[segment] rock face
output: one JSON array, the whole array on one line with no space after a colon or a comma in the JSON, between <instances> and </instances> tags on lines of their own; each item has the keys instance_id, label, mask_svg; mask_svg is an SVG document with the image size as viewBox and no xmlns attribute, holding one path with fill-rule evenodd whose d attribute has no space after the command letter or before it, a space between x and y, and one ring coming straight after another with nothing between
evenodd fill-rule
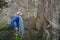
<instances>
[{"instance_id":1,"label":"rock face","mask_svg":"<svg viewBox=\"0 0 60 40\"><path fill-rule=\"evenodd\" d=\"M59 32L58 31L59 30L59 27L60 25L59 25L58 19L59 20L59 11L58 10L60 10L60 9L58 9L59 6L58 5L59 5L60 1L59 0L45 0L44 2L43 0L39 0L39 6L38 6L39 8L38 9L39 10L38 13L40 13L38 14L39 17L42 18L43 22L44 22L44 26L43 27L46 33L48 34L51 34L52 35L52 39L51 40L58 40L59 39ZM48 27L47 25L50 25L50 24L52 25L52 28L50 29L51 31L49 31L49 29L45 28ZM48 39L45 39L48 40ZM40 14L40 16L39 15ZM44 18L44 17L46 17ZM46 21L46 20L48 20ZM49 21L47 22L47 21ZM58 5L57 4L58 4ZM45 29L46 29L46 30ZM46 32L47 31L47 32ZM47 32L48 32L48 33ZM51 33L52 33L52 34ZM46 34L45 35L46 35Z\"/></svg>"},{"instance_id":2,"label":"rock face","mask_svg":"<svg viewBox=\"0 0 60 40\"><path fill-rule=\"evenodd\" d=\"M25 27L25 33L23 39L24 40L58 40L59 38L59 31L60 27L58 26L60 26L59 21L60 23L59 19L60 21L60 14L59 16L60 12L60 7L59 3L60 5L60 0L14 0L10 2L11 6L8 8L3 10L2 15L6 13L8 16L9 17L6 16L1 18L3 18L3 19L7 18L6 21L7 19L9 23L10 21L10 16L16 16L16 12L19 10L20 11L21 10L23 14L23 18ZM1 31L0 35L1 33L1 38L2 37L5 37L5 36L3 36L2 33L4 33L6 34L7 33L8 33L6 36L6 38L8 34L9 34L12 32L10 30L14 30L12 29L10 29L8 31L7 30L2 31ZM0 39L3 40L7 40L8 38L5 39L5 38L1 39L3 38ZM12 33L11 35L13 35L14 31ZM14 39L11 40L14 40L15 38L15 37L14 35ZM8 37L10 38L12 37L10 36ZM6 33L5 32L3 31L5 31L7 32ZM7 24L6 23L6 25L7 25ZM9 31L10 31L10 32L8 32Z\"/></svg>"}]
</instances>

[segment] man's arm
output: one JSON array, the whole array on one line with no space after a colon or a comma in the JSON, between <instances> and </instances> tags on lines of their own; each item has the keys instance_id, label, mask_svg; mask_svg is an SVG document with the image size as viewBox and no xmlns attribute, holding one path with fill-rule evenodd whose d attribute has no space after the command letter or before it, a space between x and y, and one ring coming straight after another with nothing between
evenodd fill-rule
<instances>
[{"instance_id":1,"label":"man's arm","mask_svg":"<svg viewBox=\"0 0 60 40\"><path fill-rule=\"evenodd\" d=\"M12 27L15 28L16 28L17 25L15 23L18 18L19 17L15 17L11 22Z\"/></svg>"}]
</instances>

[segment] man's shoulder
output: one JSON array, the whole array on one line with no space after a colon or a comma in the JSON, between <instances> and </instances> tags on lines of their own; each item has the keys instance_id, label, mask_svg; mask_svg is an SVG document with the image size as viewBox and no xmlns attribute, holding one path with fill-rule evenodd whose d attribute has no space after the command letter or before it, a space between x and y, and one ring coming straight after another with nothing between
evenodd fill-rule
<instances>
[{"instance_id":1,"label":"man's shoulder","mask_svg":"<svg viewBox=\"0 0 60 40\"><path fill-rule=\"evenodd\" d=\"M15 16L18 17L20 16Z\"/></svg>"},{"instance_id":2,"label":"man's shoulder","mask_svg":"<svg viewBox=\"0 0 60 40\"><path fill-rule=\"evenodd\" d=\"M21 16L16 16L17 18L21 18Z\"/></svg>"}]
</instances>

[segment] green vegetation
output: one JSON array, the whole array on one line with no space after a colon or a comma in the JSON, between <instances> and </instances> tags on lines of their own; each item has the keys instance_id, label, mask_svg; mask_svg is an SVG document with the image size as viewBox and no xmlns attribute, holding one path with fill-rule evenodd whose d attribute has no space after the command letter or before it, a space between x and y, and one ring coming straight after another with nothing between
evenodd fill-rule
<instances>
[{"instance_id":1,"label":"green vegetation","mask_svg":"<svg viewBox=\"0 0 60 40\"><path fill-rule=\"evenodd\" d=\"M7 7L8 2L5 2L5 0L0 0L0 8Z\"/></svg>"},{"instance_id":2,"label":"green vegetation","mask_svg":"<svg viewBox=\"0 0 60 40\"><path fill-rule=\"evenodd\" d=\"M15 40L15 34L13 33L15 33L13 29L10 24L7 25L10 27L7 27L0 29L0 40Z\"/></svg>"}]
</instances>

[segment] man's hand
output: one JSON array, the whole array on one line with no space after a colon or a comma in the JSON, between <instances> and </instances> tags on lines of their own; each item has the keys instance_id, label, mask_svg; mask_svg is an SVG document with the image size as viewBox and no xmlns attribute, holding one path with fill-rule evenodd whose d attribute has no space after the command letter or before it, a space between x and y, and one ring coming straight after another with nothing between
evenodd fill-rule
<instances>
[{"instance_id":1,"label":"man's hand","mask_svg":"<svg viewBox=\"0 0 60 40\"><path fill-rule=\"evenodd\" d=\"M15 30L18 30L18 27L16 27Z\"/></svg>"}]
</instances>

